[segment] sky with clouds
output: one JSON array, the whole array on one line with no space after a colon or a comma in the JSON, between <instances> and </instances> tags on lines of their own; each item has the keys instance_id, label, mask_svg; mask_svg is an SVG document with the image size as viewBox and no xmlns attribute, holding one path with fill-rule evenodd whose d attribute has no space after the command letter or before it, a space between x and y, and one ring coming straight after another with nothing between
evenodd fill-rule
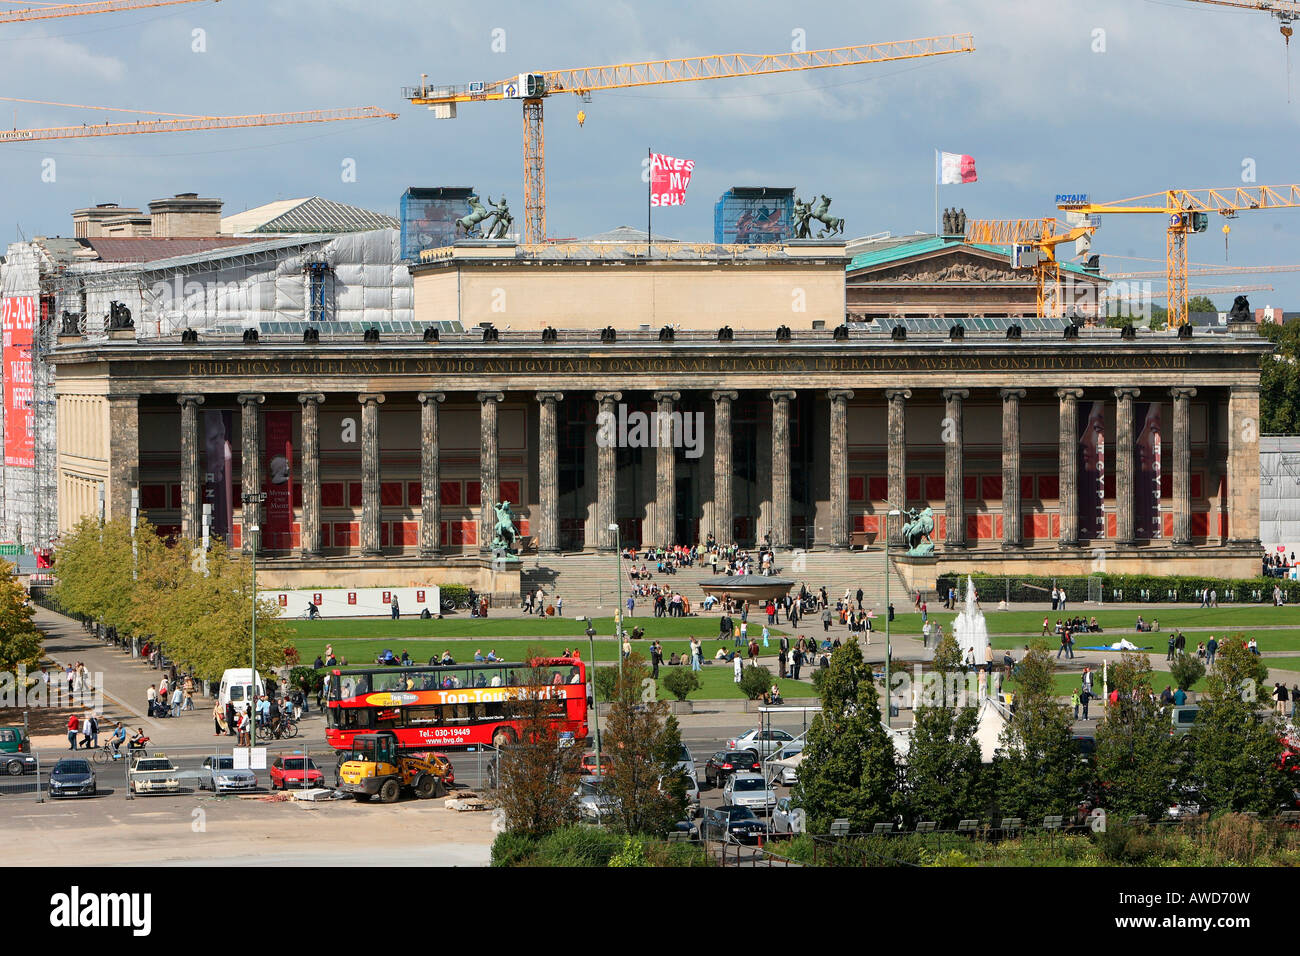
<instances>
[{"instance_id":1,"label":"sky with clouds","mask_svg":"<svg viewBox=\"0 0 1300 956\"><path fill-rule=\"evenodd\" d=\"M829 194L850 235L933 229L934 148L972 154L980 182L941 189L940 204L963 206L973 219L1051 216L1055 193L1080 191L1104 202L1172 187L1239 186L1248 163L1258 184L1300 182L1300 75L1291 80L1278 24L1266 15L1178 0L933 0L779 3L763 0L444 3L421 0L223 0L134 12L0 26L1 94L14 97L181 113L233 114L374 105L402 114L398 120L0 145L0 175L5 183L0 237L71 234L70 210L102 201L144 208L148 200L189 190L225 199L227 214L282 198L319 195L393 214L407 186L471 185L494 197L503 192L522 221L521 119L514 102L463 105L456 121L443 121L401 99L404 85L498 80L520 72L705 54L786 52L800 36L808 49L972 32L977 52L884 64L595 94L590 104L557 95L546 104L548 224L552 236L579 236L646 220L641 165L648 147L697 160L686 207L656 212L655 232L686 239L711 240L714 200L731 185L795 186L802 195ZM1227 258L1231 264L1300 264L1299 209L1247 213L1233 222ZM1093 251L1159 260L1151 263L1103 259L1107 268L1162 268L1165 234L1160 216L1106 217ZM0 126L21 128L102 122L113 114L0 101ZM1251 303L1300 309L1300 273L1192 280L1192 286L1271 282L1276 291L1250 293ZM1190 244L1192 263L1224 264L1224 243L1218 219ZM357 181L342 181L351 160Z\"/></svg>"}]
</instances>

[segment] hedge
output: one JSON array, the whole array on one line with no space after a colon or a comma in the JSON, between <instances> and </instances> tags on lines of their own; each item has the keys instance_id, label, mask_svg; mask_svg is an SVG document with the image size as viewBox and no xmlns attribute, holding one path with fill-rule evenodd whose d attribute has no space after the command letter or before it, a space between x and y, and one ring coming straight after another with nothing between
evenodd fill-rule
<instances>
[{"instance_id":1,"label":"hedge","mask_svg":"<svg viewBox=\"0 0 1300 956\"><path fill-rule=\"evenodd\" d=\"M1103 603L1170 602L1200 602L1199 594L1206 588L1216 591L1219 604L1272 603L1274 586L1281 586L1286 603L1300 603L1300 582L1270 577L1239 579L1186 576L1133 575L1128 574L1077 576L997 575L973 572L970 577L986 600L1002 600L1005 595L1012 601L1049 601L1052 587L1064 590L1070 603L1088 601L1090 582L1100 579ZM935 588L942 594L950 587L956 589L959 599L964 597L967 574L948 574L938 576Z\"/></svg>"}]
</instances>

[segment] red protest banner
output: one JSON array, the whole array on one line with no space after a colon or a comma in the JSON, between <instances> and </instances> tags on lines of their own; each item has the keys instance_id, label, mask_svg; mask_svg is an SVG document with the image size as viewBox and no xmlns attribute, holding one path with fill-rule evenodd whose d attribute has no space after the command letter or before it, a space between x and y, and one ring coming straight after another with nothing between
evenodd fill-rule
<instances>
[{"instance_id":1,"label":"red protest banner","mask_svg":"<svg viewBox=\"0 0 1300 956\"><path fill-rule=\"evenodd\" d=\"M654 152L651 156L651 185L650 206L678 206L684 204L686 191L689 185L695 161L677 158Z\"/></svg>"}]
</instances>

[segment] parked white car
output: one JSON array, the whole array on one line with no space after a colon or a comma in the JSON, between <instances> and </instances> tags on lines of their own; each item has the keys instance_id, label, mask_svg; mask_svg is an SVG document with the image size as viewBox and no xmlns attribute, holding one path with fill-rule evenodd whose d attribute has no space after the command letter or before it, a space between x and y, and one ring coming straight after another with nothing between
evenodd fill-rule
<instances>
[{"instance_id":1,"label":"parked white car","mask_svg":"<svg viewBox=\"0 0 1300 956\"><path fill-rule=\"evenodd\" d=\"M700 806L700 792L698 783L694 776L689 774L683 774L686 785L685 791L687 807L694 808Z\"/></svg>"},{"instance_id":2,"label":"parked white car","mask_svg":"<svg viewBox=\"0 0 1300 956\"><path fill-rule=\"evenodd\" d=\"M140 756L134 762L129 773L130 790L137 794L160 792L175 792L181 789L179 774L176 768L164 754L155 753L149 756Z\"/></svg>"},{"instance_id":3,"label":"parked white car","mask_svg":"<svg viewBox=\"0 0 1300 956\"><path fill-rule=\"evenodd\" d=\"M793 736L785 731L777 729L763 730L757 728L727 742L727 750L739 750L748 749L753 750L761 756L765 758L794 740Z\"/></svg>"},{"instance_id":4,"label":"parked white car","mask_svg":"<svg viewBox=\"0 0 1300 956\"><path fill-rule=\"evenodd\" d=\"M723 799L726 804L745 807L754 810L764 810L775 806L777 802L776 792L768 788L767 783L761 775L752 773L738 773L729 777L724 788Z\"/></svg>"}]
</instances>

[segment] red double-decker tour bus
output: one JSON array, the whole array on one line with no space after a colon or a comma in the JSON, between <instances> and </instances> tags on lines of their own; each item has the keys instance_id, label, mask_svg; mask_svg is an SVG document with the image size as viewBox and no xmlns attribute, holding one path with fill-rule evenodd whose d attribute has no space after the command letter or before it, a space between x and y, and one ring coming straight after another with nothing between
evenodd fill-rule
<instances>
[{"instance_id":1,"label":"red double-decker tour bus","mask_svg":"<svg viewBox=\"0 0 1300 956\"><path fill-rule=\"evenodd\" d=\"M490 744L498 747L519 741L521 733L518 723L510 718L510 701L527 691L534 666L547 674L543 698L552 702L551 725L559 738L579 740L587 738L587 690L585 661L565 657L527 662L495 662L401 667L379 665L363 668L332 669L327 676L327 741L334 749L350 751L354 734L386 730L396 733L399 748L440 749Z\"/></svg>"}]
</instances>

